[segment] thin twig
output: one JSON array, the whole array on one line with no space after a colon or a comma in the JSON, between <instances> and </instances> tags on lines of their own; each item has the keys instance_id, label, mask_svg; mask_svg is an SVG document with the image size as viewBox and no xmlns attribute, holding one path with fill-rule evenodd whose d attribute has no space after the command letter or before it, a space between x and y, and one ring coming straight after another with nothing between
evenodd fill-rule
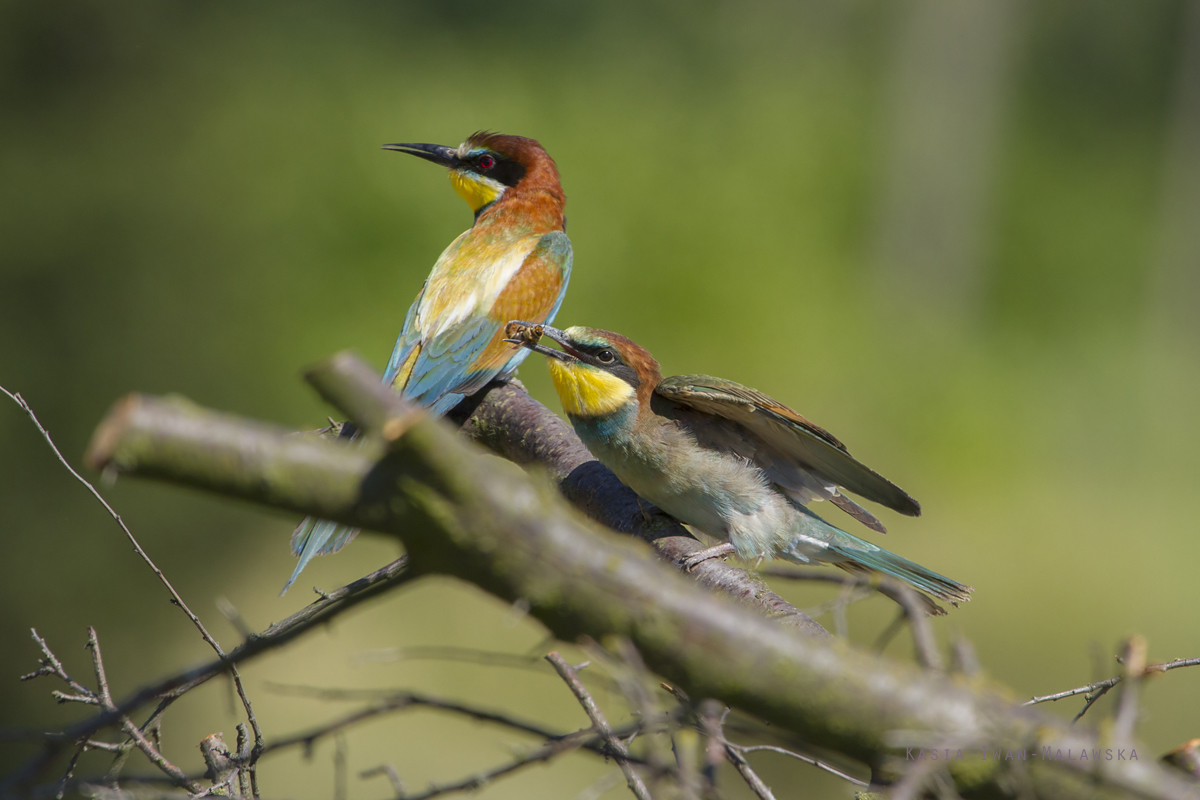
<instances>
[{"instance_id":1,"label":"thin twig","mask_svg":"<svg viewBox=\"0 0 1200 800\"><path fill-rule=\"evenodd\" d=\"M39 669L20 677L20 681L27 681L42 676L54 675L67 684L79 697L69 697L69 701L82 702L99 705L99 700L91 690L73 680L66 672L62 664L51 650L46 642L38 633L36 629L31 629L32 637L39 647L43 654ZM67 697L60 692L54 692L55 697L61 696Z\"/></svg>"},{"instance_id":2,"label":"thin twig","mask_svg":"<svg viewBox=\"0 0 1200 800\"><path fill-rule=\"evenodd\" d=\"M249 424L224 427L204 410L187 409L195 440L212 435L212 448L182 446L138 432L151 400L127 402L122 428L108 427L122 462L130 471L191 481L235 495L352 522L380 519L379 528L409 540L428 569L459 575L509 603L520 597L532 598L531 613L561 638L630 636L642 649L652 668L696 697L716 697L754 711L766 721L801 735L832 731L828 746L875 764L886 750L879 731L939 732L968 717L997 741L1038 742L1063 738L1066 726L1040 713L1007 707L993 692L904 666L894 667L790 634L734 605L718 601L628 549L611 546L593 531L574 528L570 517L542 504L534 487L514 472L497 477L433 421L420 427L394 458L379 462L351 453L337 453L343 469L315 470L314 460L294 459L306 480L286 488L274 468L291 463L292 450L271 450L279 438ZM1060 798L1105 794L1164 798L1181 796L1177 778L1155 764L1115 765L1082 777L1066 765L1030 769L1030 791ZM1003 771L993 770L970 781L973 794L1004 793ZM138 448L139 438L180 462L166 467ZM367 514L361 475L378 476L387 491L368 492L371 514ZM340 488L322 485L320 503L314 495L317 473L342 474ZM1065 741L1086 745L1095 737L1069 734ZM296 451L334 453L334 446L305 447ZM232 463L231 473L207 472L212 465ZM243 452L255 457L243 465L228 455ZM93 451L96 464L113 463L104 453Z\"/></svg>"},{"instance_id":3,"label":"thin twig","mask_svg":"<svg viewBox=\"0 0 1200 800\"><path fill-rule=\"evenodd\" d=\"M68 684L76 694L70 695L57 691L51 693L60 702L74 702L99 706L106 714L116 711L109 687L97 635L94 628L89 627L86 647L91 654L97 689L91 690L71 678L43 638L34 630L32 634L43 654L40 669L22 677L22 681L43 676L54 676ZM117 715L116 723L126 732L130 742L144 753L148 759L177 784L194 792L200 787L177 767L165 758L136 725L126 715ZM97 742L93 748L89 734L72 737L76 747L60 784L59 793L63 792L73 773L79 757L87 749L107 749L112 746L120 753L127 748Z\"/></svg>"},{"instance_id":4,"label":"thin twig","mask_svg":"<svg viewBox=\"0 0 1200 800\"><path fill-rule=\"evenodd\" d=\"M670 732L672 749L675 755L675 768L679 793L681 800L700 800L701 784L697 752L698 735L694 727L681 727Z\"/></svg>"},{"instance_id":5,"label":"thin twig","mask_svg":"<svg viewBox=\"0 0 1200 800\"><path fill-rule=\"evenodd\" d=\"M155 746L135 724L126 715L121 715L121 727L133 742L161 771L175 779L177 783L193 793L202 793L203 789L196 783L190 780L184 772L165 758ZM97 635L94 628L89 626L87 648L91 652L98 690L98 698L102 707L107 711L115 711L115 707L109 688Z\"/></svg>"},{"instance_id":6,"label":"thin twig","mask_svg":"<svg viewBox=\"0 0 1200 800\"><path fill-rule=\"evenodd\" d=\"M842 587L837 596L812 607L803 609L804 613L816 619L828 613L832 615L836 637L844 639L848 638L848 629L846 625L846 608L866 598L873 596L874 592L870 587L863 587L855 585L853 576L846 575L846 580L841 582Z\"/></svg>"},{"instance_id":7,"label":"thin twig","mask_svg":"<svg viewBox=\"0 0 1200 800\"><path fill-rule=\"evenodd\" d=\"M648 670L640 653L627 637L619 636L611 645L613 653L606 649L590 637L582 637L579 641L580 646L594 660L604 665L610 675L615 679L617 687L627 699L635 715L644 720L680 718L689 712L690 704L680 707L672 714L664 713L659 706L657 693L653 690L658 682ZM672 744L671 737L647 736L645 748L650 777L652 781L675 770L675 758L671 748Z\"/></svg>"},{"instance_id":8,"label":"thin twig","mask_svg":"<svg viewBox=\"0 0 1200 800\"><path fill-rule=\"evenodd\" d=\"M546 743L528 755L519 757L484 772L457 781L431 785L424 791L399 796L396 800L425 800L442 795L467 791L476 791L497 778L507 775L533 764L546 762L562 754L579 748L587 736L596 734L590 726L555 742Z\"/></svg>"},{"instance_id":9,"label":"thin twig","mask_svg":"<svg viewBox=\"0 0 1200 800\"><path fill-rule=\"evenodd\" d=\"M347 748L345 736L339 732L335 739L335 749L333 759L334 785L334 800L346 800L348 795L346 762L347 758Z\"/></svg>"},{"instance_id":10,"label":"thin twig","mask_svg":"<svg viewBox=\"0 0 1200 800\"><path fill-rule=\"evenodd\" d=\"M564 660L558 652L551 652L544 657L555 669L574 694L597 731L613 750L615 759L625 778L630 791L640 800L650 800L650 794L645 784L630 763L628 758L629 752L625 744L615 736L605 716L579 678L574 668Z\"/></svg>"},{"instance_id":11,"label":"thin twig","mask_svg":"<svg viewBox=\"0 0 1200 800\"><path fill-rule=\"evenodd\" d=\"M361 651L352 656L351 663L358 665L370 663L389 663L410 660L435 660L456 661L491 666L503 666L544 672L545 668L539 656L508 653L470 648L449 646L407 646L405 647L383 648Z\"/></svg>"},{"instance_id":12,"label":"thin twig","mask_svg":"<svg viewBox=\"0 0 1200 800\"><path fill-rule=\"evenodd\" d=\"M1124 648L1121 662L1124 667L1123 684L1113 721L1112 738L1118 747L1129 746L1132 741L1138 710L1138 699L1141 680L1145 674L1147 645L1144 637L1135 635L1130 638Z\"/></svg>"},{"instance_id":13,"label":"thin twig","mask_svg":"<svg viewBox=\"0 0 1200 800\"><path fill-rule=\"evenodd\" d=\"M847 574L820 568L774 567L765 567L757 572L762 576L791 580L832 583L845 586L864 587L880 594L903 606L900 589L904 584L884 576L875 575L869 576ZM919 594L920 602L930 616L943 616L947 611L926 595Z\"/></svg>"},{"instance_id":14,"label":"thin twig","mask_svg":"<svg viewBox=\"0 0 1200 800\"><path fill-rule=\"evenodd\" d=\"M228 671L233 665L278 648L308 631L318 627L362 603L410 581L415 576L407 567L407 558L402 558L333 592L245 641L226 656L171 676L142 688L111 710L104 710L60 732L39 734L42 749L0 782L0 797L32 781L67 748L107 727L121 726L123 717L157 699L161 701L150 719L155 719L165 705L214 677ZM51 674L40 671L35 674Z\"/></svg>"},{"instance_id":15,"label":"thin twig","mask_svg":"<svg viewBox=\"0 0 1200 800\"><path fill-rule=\"evenodd\" d=\"M113 789L111 783L107 776L90 775L82 777L73 777L64 784L61 780L51 785L42 785L33 787L22 796L30 800L45 800L52 797L59 798L59 792L64 790L77 792L82 789L90 794L92 787L102 786L111 791L122 791ZM126 776L121 779L121 784L132 784L140 786L151 786L166 785L172 787L171 791L174 797L180 800L189 796L187 792L177 788L174 779L158 772ZM130 792L127 790L122 800L141 800L142 792ZM199 780L204 776L188 776L192 781Z\"/></svg>"},{"instance_id":16,"label":"thin twig","mask_svg":"<svg viewBox=\"0 0 1200 800\"><path fill-rule=\"evenodd\" d=\"M924 607L921 603L917 592L905 585L900 585L897 590L912 633L914 650L919 664L928 669L939 671L943 671L943 662L939 651Z\"/></svg>"},{"instance_id":17,"label":"thin twig","mask_svg":"<svg viewBox=\"0 0 1200 800\"><path fill-rule=\"evenodd\" d=\"M395 767L391 763L386 763L374 768L363 771L359 773L359 777L364 780L382 774L386 775L397 798L405 796L405 787Z\"/></svg>"},{"instance_id":18,"label":"thin twig","mask_svg":"<svg viewBox=\"0 0 1200 800\"><path fill-rule=\"evenodd\" d=\"M1122 676L1115 676L1108 679L1046 696L1035 696L1023 704L1027 706L1063 699L1081 694L1090 694L1099 689L1109 690L1122 680Z\"/></svg>"},{"instance_id":19,"label":"thin twig","mask_svg":"<svg viewBox=\"0 0 1200 800\"><path fill-rule=\"evenodd\" d=\"M1083 686L1044 696L1035 696L1023 704L1027 706L1064 699L1079 695L1085 695L1085 705L1072 721L1078 721L1100 699L1124 679L1122 674ZM1142 673L1147 676L1154 673L1163 673L1180 668L1200 665L1200 658L1180 658L1166 663L1147 665Z\"/></svg>"},{"instance_id":20,"label":"thin twig","mask_svg":"<svg viewBox=\"0 0 1200 800\"><path fill-rule=\"evenodd\" d=\"M248 767L251 755L251 743L248 729L244 723L238 723L236 727L237 735L237 754L239 789L242 796L247 797L253 796L254 792L251 781L251 775Z\"/></svg>"},{"instance_id":21,"label":"thin twig","mask_svg":"<svg viewBox=\"0 0 1200 800\"><path fill-rule=\"evenodd\" d=\"M223 596L218 596L215 601L216 606L221 613L230 623L244 639L252 635L253 630L246 621L237 608L229 599Z\"/></svg>"},{"instance_id":22,"label":"thin twig","mask_svg":"<svg viewBox=\"0 0 1200 800\"><path fill-rule=\"evenodd\" d=\"M883 631L879 635L873 645L872 649L877 653L882 654L885 649L899 631L908 617L906 609L901 608L899 612Z\"/></svg>"},{"instance_id":23,"label":"thin twig","mask_svg":"<svg viewBox=\"0 0 1200 800\"><path fill-rule=\"evenodd\" d=\"M574 735L551 730L532 722L514 717L503 712L480 708L455 701L414 692L396 692L383 696L371 690L349 689L329 689L317 687L273 684L267 683L266 688L272 692L331 700L375 699L376 703L311 730L269 742L263 754L298 745L309 748L319 739L364 720L385 714L417 707L428 708L460 715L476 720L497 724L549 741L559 741ZM616 755L598 735L595 742L584 742L581 747L607 757ZM640 722L619 729L618 734L623 736L635 733L642 727ZM633 756L626 757L638 761Z\"/></svg>"},{"instance_id":24,"label":"thin twig","mask_svg":"<svg viewBox=\"0 0 1200 800\"><path fill-rule=\"evenodd\" d=\"M122 518L93 486L74 469L61 453L31 407L21 394L10 392L1 385L0 390L25 411L59 461L78 482L82 484L105 509L125 534L135 551L151 569L171 595L171 601L183 611L200 633L205 642L213 649L220 658L225 658L226 654L217 641L207 630L196 614L189 607L162 571L147 554ZM253 776L253 762L261 752L264 740L262 732L236 666L230 666L230 672L246 714L255 735L255 744L251 759L251 768Z\"/></svg>"},{"instance_id":25,"label":"thin twig","mask_svg":"<svg viewBox=\"0 0 1200 800\"><path fill-rule=\"evenodd\" d=\"M771 752L786 756L808 764L860 787L869 787L869 782L853 776L823 761L807 755L775 745L741 745L730 742L725 736L727 709L720 713L720 704L713 701L707 701L701 705L698 724L701 730L709 739L708 757L711 764L714 759L720 760L724 748L732 748L742 755L757 752ZM763 735L769 731L743 731L746 735Z\"/></svg>"},{"instance_id":26,"label":"thin twig","mask_svg":"<svg viewBox=\"0 0 1200 800\"><path fill-rule=\"evenodd\" d=\"M771 745L755 745L751 746L733 745L742 754L754 752L775 752L809 764L858 786L868 787L869 783L846 773L818 759L780 747Z\"/></svg>"},{"instance_id":27,"label":"thin twig","mask_svg":"<svg viewBox=\"0 0 1200 800\"><path fill-rule=\"evenodd\" d=\"M951 661L950 672L962 674L968 677L973 677L979 674L980 668L978 657L971 642L961 632L953 635L951 643Z\"/></svg>"},{"instance_id":28,"label":"thin twig","mask_svg":"<svg viewBox=\"0 0 1200 800\"><path fill-rule=\"evenodd\" d=\"M718 767L725 759L722 726L729 709L723 709L722 704L715 700L706 700L699 704L697 716L701 733L705 737L704 756L705 765L703 771L709 789L715 791Z\"/></svg>"},{"instance_id":29,"label":"thin twig","mask_svg":"<svg viewBox=\"0 0 1200 800\"><path fill-rule=\"evenodd\" d=\"M734 766L756 796L763 800L776 800L771 790L757 774L737 749L726 743L725 752L728 759Z\"/></svg>"},{"instance_id":30,"label":"thin twig","mask_svg":"<svg viewBox=\"0 0 1200 800\"><path fill-rule=\"evenodd\" d=\"M233 781L237 779L239 771L234 769L225 779L207 788L202 788L193 794L189 795L188 800L198 800L206 797L223 796L229 793L226 791L232 787Z\"/></svg>"},{"instance_id":31,"label":"thin twig","mask_svg":"<svg viewBox=\"0 0 1200 800\"><path fill-rule=\"evenodd\" d=\"M100 701L106 708L110 708L114 705L109 688L96 632L93 626L88 626L88 641L86 647L91 652L98 690L98 696Z\"/></svg>"},{"instance_id":32,"label":"thin twig","mask_svg":"<svg viewBox=\"0 0 1200 800\"><path fill-rule=\"evenodd\" d=\"M484 666L498 666L531 671L550 676L553 670L544 662L541 652L555 640L551 635L546 642L540 642L531 649L530 654L522 654L463 647L434 645L428 646L411 646L365 650L355 653L351 658L351 664L390 663L413 660L434 660L478 664ZM602 683L616 688L607 676L597 675L590 679L590 683ZM385 690L379 694L389 693L395 690Z\"/></svg>"},{"instance_id":33,"label":"thin twig","mask_svg":"<svg viewBox=\"0 0 1200 800\"><path fill-rule=\"evenodd\" d=\"M80 757L87 748L85 744L78 746L73 754L63 775L59 782L57 791L55 795L56 800L63 800L68 785L73 777L76 766Z\"/></svg>"},{"instance_id":34,"label":"thin twig","mask_svg":"<svg viewBox=\"0 0 1200 800\"><path fill-rule=\"evenodd\" d=\"M599 779L579 793L573 800L598 800L601 796L614 787L622 780L622 776L620 772L610 771L601 776Z\"/></svg>"},{"instance_id":35,"label":"thin twig","mask_svg":"<svg viewBox=\"0 0 1200 800\"><path fill-rule=\"evenodd\" d=\"M724 707L716 700L705 700L700 707L699 719L701 731L708 740L706 752L710 785L715 785L715 772L717 764L722 756L732 764L760 800L774 800L773 793L752 768L735 746L728 742L723 731L724 722L729 713L729 708Z\"/></svg>"}]
</instances>

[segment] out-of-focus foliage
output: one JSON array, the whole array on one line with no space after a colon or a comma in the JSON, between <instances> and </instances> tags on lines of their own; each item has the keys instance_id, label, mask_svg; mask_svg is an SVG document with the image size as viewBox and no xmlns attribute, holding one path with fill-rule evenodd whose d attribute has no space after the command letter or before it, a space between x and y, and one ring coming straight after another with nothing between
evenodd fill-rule
<instances>
[{"instance_id":1,"label":"out-of-focus foliage","mask_svg":"<svg viewBox=\"0 0 1200 800\"><path fill-rule=\"evenodd\" d=\"M1113 673L1117 639L1143 632L1154 660L1199 655L1196 511L1200 386L1192 308L1198 259L1176 221L1190 185L1180 65L1200 37L1181 3L1014 3L999 23L931 16L926 2L457 3L418 4L5 3L0 8L0 384L24 394L74 462L106 406L126 391L179 392L205 404L312 429L328 412L297 379L303 365L349 346L383 365L410 301L439 252L471 219L436 167L377 148L395 140L454 144L480 127L537 137L561 166L577 261L560 322L614 328L649 347L669 372L709 372L757 386L811 416L922 501L923 519L890 519L887 546L976 588L975 600L936 625L972 639L987 671L1023 695L1059 690ZM97 626L117 694L208 652L101 510L69 479L16 407L1 406L0 704L4 723L46 726L66 717L41 685L15 682L37 659L27 629L35 625L82 675L84 626ZM251 667L246 676L264 727L274 737L331 717L344 708L270 694L266 682L414 687L505 707L567 727L586 721L554 677L432 662L360 663L363 649L440 643L519 651L538 646L541 630L468 587L431 580ZM337 586L394 557L395 544L365 536L335 558L317 560L287 597L275 597L292 566L285 542L293 521L169 488L122 481L106 493L185 597L228 645L237 639L213 603L227 596L257 629L305 604L308 585ZM413 787L503 761L510 735L423 713L377 723L347 737L352 798L382 795L385 781L359 782L356 772L390 760ZM1200 673L1179 671L1149 686L1141 733L1157 754L1195 735ZM170 756L194 770L200 736L234 726L227 687L216 682L172 710L163 736ZM605 769L593 758L574 756L488 789L487 797L571 797ZM309 763L290 755L263 765L268 796L325 797L333 790L329 743ZM763 777L812 797L847 797L845 783L763 758ZM851 610L850 637L867 646L894 613L878 598ZM531 359L521 376L540 399L556 404L539 362ZM947 138L933 153L897 143L912 130ZM804 605L829 596L828 589L786 589Z\"/></svg>"}]
</instances>

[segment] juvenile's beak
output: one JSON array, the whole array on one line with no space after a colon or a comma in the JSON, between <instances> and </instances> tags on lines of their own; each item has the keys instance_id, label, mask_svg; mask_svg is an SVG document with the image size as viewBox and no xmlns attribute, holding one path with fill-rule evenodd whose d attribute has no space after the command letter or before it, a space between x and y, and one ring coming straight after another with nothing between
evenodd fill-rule
<instances>
[{"instance_id":1,"label":"juvenile's beak","mask_svg":"<svg viewBox=\"0 0 1200 800\"><path fill-rule=\"evenodd\" d=\"M505 329L508 336L504 341L521 346L544 355L566 362L572 362L577 360L567 337L563 331L550 326L514 320L509 322ZM553 349L539 343L540 336L547 336L561 345L565 349L562 351ZM531 334L537 332L536 338Z\"/></svg>"},{"instance_id":2,"label":"juvenile's beak","mask_svg":"<svg viewBox=\"0 0 1200 800\"><path fill-rule=\"evenodd\" d=\"M460 165L456 148L440 145L420 143L396 143L382 145L382 149L395 151L410 154L448 168L453 169Z\"/></svg>"}]
</instances>

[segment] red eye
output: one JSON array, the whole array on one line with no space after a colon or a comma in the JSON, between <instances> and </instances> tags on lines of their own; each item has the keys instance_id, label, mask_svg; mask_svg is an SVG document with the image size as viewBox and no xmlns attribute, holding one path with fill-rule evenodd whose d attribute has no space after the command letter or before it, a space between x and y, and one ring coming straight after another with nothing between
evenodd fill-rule
<instances>
[{"instance_id":1,"label":"red eye","mask_svg":"<svg viewBox=\"0 0 1200 800\"><path fill-rule=\"evenodd\" d=\"M485 170L491 169L495 164L495 159L487 154L479 158L479 167Z\"/></svg>"}]
</instances>

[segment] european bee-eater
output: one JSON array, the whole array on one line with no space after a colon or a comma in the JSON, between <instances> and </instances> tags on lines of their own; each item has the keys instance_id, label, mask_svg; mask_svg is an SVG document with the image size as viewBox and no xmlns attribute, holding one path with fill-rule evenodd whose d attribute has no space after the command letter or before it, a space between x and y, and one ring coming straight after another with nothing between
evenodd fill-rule
<instances>
[{"instance_id":1,"label":"european bee-eater","mask_svg":"<svg viewBox=\"0 0 1200 800\"><path fill-rule=\"evenodd\" d=\"M827 562L853 573L880 573L906 582L916 589L955 604L969 599L970 588L828 524L805 506L812 501L828 499L871 529L885 531L875 516L842 493L843 489L912 517L920 514L920 505L903 490L852 457L839 440L784 405L746 386L705 375L662 376L657 362L646 350L620 334L584 327L561 329L514 320L507 329L508 341L547 355L552 380L570 421L588 450L640 496L697 530L726 543L697 554L688 567L705 558L732 553L745 560L781 558L798 563ZM537 343L543 334L559 344L561 351Z\"/></svg>"},{"instance_id":2,"label":"european bee-eater","mask_svg":"<svg viewBox=\"0 0 1200 800\"><path fill-rule=\"evenodd\" d=\"M509 377L529 353L514 350L503 342L505 321L517 317L552 322L565 294L572 264L572 249L565 231L564 196L555 162L535 139L479 131L457 147L417 143L387 144L385 149L411 154L447 168L452 186L474 211L474 225L455 239L440 256L407 314L383 379L402 396L440 416L493 379ZM358 531L329 521L306 518L292 534L292 551L300 559L283 592L288 588L313 556L335 552L349 542Z\"/></svg>"}]
</instances>

